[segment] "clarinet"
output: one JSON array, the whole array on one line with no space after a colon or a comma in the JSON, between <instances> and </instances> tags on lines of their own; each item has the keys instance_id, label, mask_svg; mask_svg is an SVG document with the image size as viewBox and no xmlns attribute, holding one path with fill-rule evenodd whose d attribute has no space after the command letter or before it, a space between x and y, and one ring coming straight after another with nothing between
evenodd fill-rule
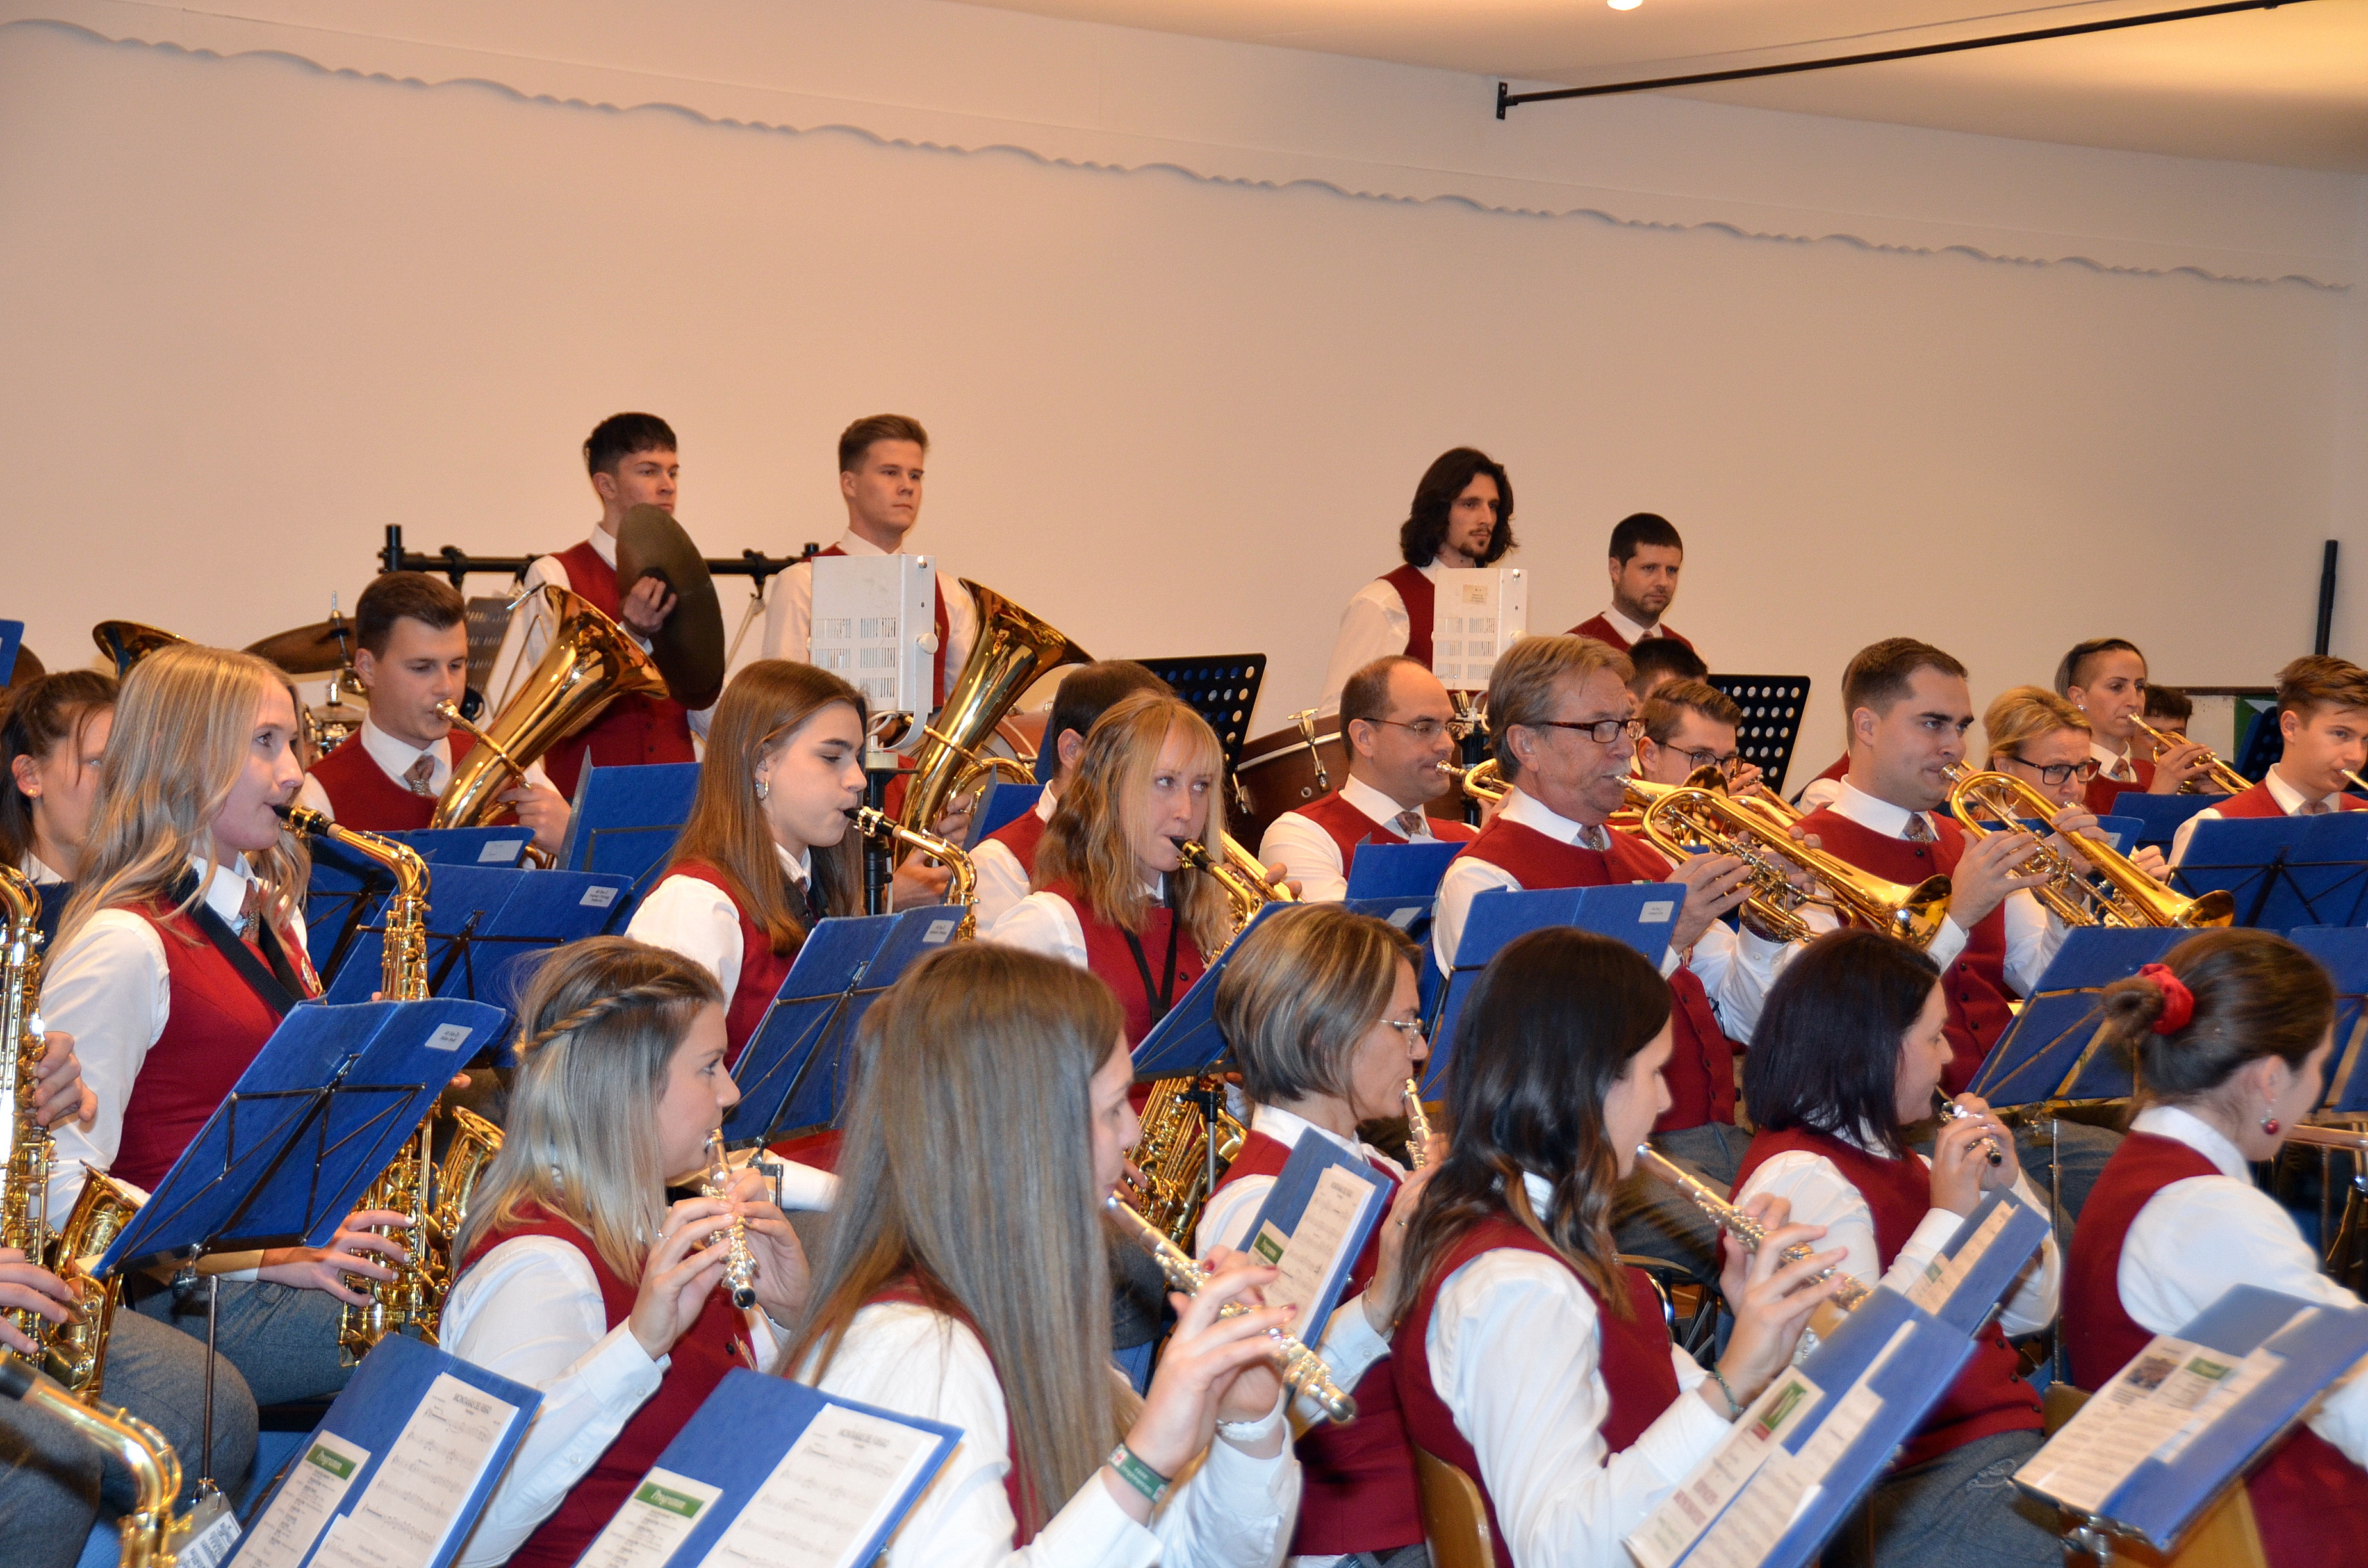
<instances>
[{"instance_id":1,"label":"clarinet","mask_svg":"<svg viewBox=\"0 0 2368 1568\"><path fill-rule=\"evenodd\" d=\"M1934 1092L1938 1113L1942 1119L1952 1121L1965 1119L1973 1114L1952 1101L1937 1088ZM1989 1165L1997 1168L2004 1164L2005 1156L1995 1137L1986 1135L1975 1143L1975 1149L1983 1154Z\"/></svg>"},{"instance_id":2,"label":"clarinet","mask_svg":"<svg viewBox=\"0 0 2368 1568\"><path fill-rule=\"evenodd\" d=\"M1433 1132L1419 1090L1417 1079L1408 1078L1405 1083L1403 1094L1407 1114L1409 1165L1412 1170L1421 1170L1427 1163L1426 1145Z\"/></svg>"},{"instance_id":3,"label":"clarinet","mask_svg":"<svg viewBox=\"0 0 2368 1568\"><path fill-rule=\"evenodd\" d=\"M1729 1202L1645 1144L1639 1143L1635 1153L1639 1165L1678 1187L1721 1227L1736 1236L1748 1250L1756 1251L1767 1240L1767 1228L1759 1221ZM1872 1291L1853 1277L1841 1276L1841 1286L1831 1301L1843 1311L1852 1311L1870 1297ZM1784 1263L1795 1262L1813 1255L1815 1249L1805 1243L1795 1243L1780 1255ZM1836 1267L1829 1266L1816 1276L1820 1284L1836 1277Z\"/></svg>"},{"instance_id":4,"label":"clarinet","mask_svg":"<svg viewBox=\"0 0 2368 1568\"><path fill-rule=\"evenodd\" d=\"M756 1304L757 1297L754 1286L757 1266L747 1245L745 1221L735 1213L729 1222L730 1239L723 1277L735 1308L745 1310ZM728 1200L731 1175L720 1127L711 1133L708 1142L709 1167L701 1187L702 1196Z\"/></svg>"},{"instance_id":5,"label":"clarinet","mask_svg":"<svg viewBox=\"0 0 2368 1568\"><path fill-rule=\"evenodd\" d=\"M1338 1424L1355 1419L1355 1399L1337 1387L1326 1366L1302 1341L1280 1329L1268 1330L1286 1387L1293 1396L1304 1394L1314 1401L1325 1416ZM1113 1192L1105 1200L1105 1207L1125 1233L1157 1261L1170 1288L1187 1296L1195 1295L1212 1274ZM1235 1317L1249 1310L1235 1301L1219 1307L1219 1318Z\"/></svg>"}]
</instances>

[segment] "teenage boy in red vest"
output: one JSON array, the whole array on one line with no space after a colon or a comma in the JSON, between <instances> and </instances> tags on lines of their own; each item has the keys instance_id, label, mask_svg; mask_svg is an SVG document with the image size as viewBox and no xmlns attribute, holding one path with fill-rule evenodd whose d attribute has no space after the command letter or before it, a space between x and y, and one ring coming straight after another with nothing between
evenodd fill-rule
<instances>
[{"instance_id":1,"label":"teenage boy in red vest","mask_svg":"<svg viewBox=\"0 0 2368 1568\"><path fill-rule=\"evenodd\" d=\"M1682 566L1683 544L1678 530L1663 517L1649 512L1629 515L1615 526L1611 537L1608 563L1612 602L1606 610L1573 628L1571 634L1597 639L1623 653L1646 641L1664 637L1691 648L1690 641L1659 620L1674 598Z\"/></svg>"},{"instance_id":2,"label":"teenage boy in red vest","mask_svg":"<svg viewBox=\"0 0 2368 1568\"><path fill-rule=\"evenodd\" d=\"M1403 654L1376 659L1351 675L1342 691L1339 714L1349 750L1349 775L1338 789L1304 807L1282 814L1269 825L1258 851L1262 864L1282 864L1310 902L1343 899L1356 847L1363 843L1463 842L1476 832L1460 820L1429 817L1423 808L1447 787L1440 766L1452 757L1457 743L1448 728L1455 710L1444 687L1427 666Z\"/></svg>"},{"instance_id":3,"label":"teenage boy in red vest","mask_svg":"<svg viewBox=\"0 0 2368 1568\"><path fill-rule=\"evenodd\" d=\"M1740 757L1738 740L1743 716L1739 706L1724 693L1700 680L1672 680L1662 683L1644 698L1638 715L1643 731L1636 742L1636 776L1653 783L1682 785L1702 767L1716 767L1725 778L1726 792L1739 797L1759 789L1760 770Z\"/></svg>"},{"instance_id":4,"label":"teenage boy in red vest","mask_svg":"<svg viewBox=\"0 0 2368 1568\"><path fill-rule=\"evenodd\" d=\"M2196 824L2205 820L2306 815L2368 809L2368 801L2345 790L2368 760L2368 673L2351 662L2325 655L2308 655L2293 660L2277 676L2278 722L2283 741L2283 753L2253 788L2226 798L2181 824L2174 837L2170 864L2177 867L2185 857Z\"/></svg>"},{"instance_id":5,"label":"teenage boy in red vest","mask_svg":"<svg viewBox=\"0 0 2368 1568\"><path fill-rule=\"evenodd\" d=\"M474 745L465 731L457 735L438 705L460 702L465 691L468 659L464 600L449 584L422 573L382 574L367 587L355 606L356 673L369 698L368 714L359 733L319 761L305 778L299 801L347 827L380 832L426 829L457 764ZM571 808L537 763L529 767L525 783L501 794L540 846L555 853L564 838Z\"/></svg>"},{"instance_id":6,"label":"teenage boy in red vest","mask_svg":"<svg viewBox=\"0 0 2368 1568\"><path fill-rule=\"evenodd\" d=\"M1377 658L1404 653L1428 668L1431 665L1435 582L1440 570L1494 565L1516 546L1511 526L1515 502L1505 468L1476 449L1456 448L1437 458L1420 480L1407 517L1399 527L1399 543L1403 564L1357 592L1344 611L1322 692L1320 710L1334 710L1348 677Z\"/></svg>"},{"instance_id":7,"label":"teenage boy in red vest","mask_svg":"<svg viewBox=\"0 0 2368 1568\"><path fill-rule=\"evenodd\" d=\"M656 579L643 579L620 600L616 570L617 529L635 506L649 505L674 513L679 468L677 437L666 422L653 415L626 412L603 420L586 440L583 451L591 484L601 505L600 517L588 539L557 554L540 557L528 571L523 585L529 593L513 615L488 679L486 712L496 715L545 652L551 626L545 599L531 591L548 583L574 592L644 642L660 630L675 607L675 597ZM563 796L572 800L583 767L696 761L692 733L705 731L705 714L693 715L670 699L631 695L612 699L591 725L552 747L542 759L550 780Z\"/></svg>"}]
</instances>

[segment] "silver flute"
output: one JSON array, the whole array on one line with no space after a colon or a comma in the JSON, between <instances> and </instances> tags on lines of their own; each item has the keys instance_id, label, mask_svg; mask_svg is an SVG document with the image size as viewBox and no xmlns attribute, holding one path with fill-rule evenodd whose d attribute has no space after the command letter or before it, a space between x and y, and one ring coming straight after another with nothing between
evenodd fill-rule
<instances>
[{"instance_id":1,"label":"silver flute","mask_svg":"<svg viewBox=\"0 0 2368 1568\"><path fill-rule=\"evenodd\" d=\"M729 1221L729 1244L723 1275L734 1307L745 1310L756 1304L757 1266L747 1244L745 1221L735 1213ZM701 1187L702 1196L729 1201L732 1175L720 1127L710 1134L707 1148L709 1166Z\"/></svg>"},{"instance_id":2,"label":"silver flute","mask_svg":"<svg viewBox=\"0 0 2368 1568\"><path fill-rule=\"evenodd\" d=\"M1329 1369L1300 1340L1278 1328L1267 1331L1287 1390L1294 1397L1304 1393L1332 1422L1344 1424L1354 1420L1357 1410L1355 1400L1334 1384ZM1105 1199L1105 1207L1124 1233L1156 1258L1170 1288L1187 1296L1196 1295L1212 1274L1114 1193ZM1235 1301L1222 1304L1217 1312L1220 1319L1239 1316L1250 1310Z\"/></svg>"},{"instance_id":3,"label":"silver flute","mask_svg":"<svg viewBox=\"0 0 2368 1568\"><path fill-rule=\"evenodd\" d=\"M1934 1093L1938 1113L1942 1119L1953 1121L1971 1117L1974 1113L1958 1105L1937 1088ZM2005 1155L1995 1137L1985 1135L1975 1145L1993 1168L2004 1165Z\"/></svg>"},{"instance_id":4,"label":"silver flute","mask_svg":"<svg viewBox=\"0 0 2368 1568\"><path fill-rule=\"evenodd\" d=\"M1652 1149L1649 1144L1639 1143L1636 1150L1637 1165L1677 1187L1721 1227L1736 1236L1747 1249L1756 1252L1767 1238L1767 1227ZM1853 1310L1871 1296L1870 1290L1852 1277L1844 1275L1832 1301L1844 1311ZM1790 1264L1812 1256L1816 1249L1805 1243L1795 1243L1780 1255L1782 1261ZM1815 1279L1820 1284L1836 1277L1836 1268L1830 1266L1819 1271Z\"/></svg>"},{"instance_id":5,"label":"silver flute","mask_svg":"<svg viewBox=\"0 0 2368 1568\"><path fill-rule=\"evenodd\" d=\"M1408 1119L1408 1147L1410 1169L1421 1170L1427 1163L1426 1144L1432 1135L1432 1129L1419 1092L1418 1080L1409 1077L1405 1084L1403 1091Z\"/></svg>"}]
</instances>

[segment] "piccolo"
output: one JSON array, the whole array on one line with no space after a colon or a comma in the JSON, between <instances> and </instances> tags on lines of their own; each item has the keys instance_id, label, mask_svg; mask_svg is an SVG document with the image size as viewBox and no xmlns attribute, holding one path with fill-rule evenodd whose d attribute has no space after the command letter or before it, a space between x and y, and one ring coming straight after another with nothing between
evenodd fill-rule
<instances>
[{"instance_id":1,"label":"piccolo","mask_svg":"<svg viewBox=\"0 0 2368 1568\"><path fill-rule=\"evenodd\" d=\"M1747 1249L1756 1252L1767 1238L1767 1227L1652 1149L1649 1144L1638 1144L1636 1151L1637 1165L1676 1187L1721 1227L1736 1236ZM1851 1276L1842 1275L1840 1287L1831 1301L1843 1311L1853 1310L1872 1295L1869 1289ZM1795 1243L1779 1256L1788 1264L1813 1256L1816 1249L1805 1243ZM1829 1266L1815 1276L1819 1284L1836 1277L1836 1267Z\"/></svg>"},{"instance_id":2,"label":"piccolo","mask_svg":"<svg viewBox=\"0 0 2368 1568\"><path fill-rule=\"evenodd\" d=\"M1936 1089L1935 1097L1938 1112L1941 1119L1953 1121L1968 1118L1974 1114L1949 1098L1945 1094ZM1982 1153L1992 1167L2002 1165L2005 1161L2005 1155L1995 1137L1986 1135L1975 1143L1976 1150Z\"/></svg>"},{"instance_id":3,"label":"piccolo","mask_svg":"<svg viewBox=\"0 0 2368 1568\"><path fill-rule=\"evenodd\" d=\"M729 1244L723 1276L734 1307L745 1310L757 1303L755 1282L757 1268L747 1244L745 1221L735 1213L729 1221ZM732 1175L720 1127L711 1133L708 1142L709 1167L701 1187L703 1197L729 1200Z\"/></svg>"},{"instance_id":4,"label":"piccolo","mask_svg":"<svg viewBox=\"0 0 2368 1568\"><path fill-rule=\"evenodd\" d=\"M1344 1424L1356 1418L1356 1401L1334 1383L1328 1368L1299 1339L1277 1328L1267 1331L1286 1387L1293 1397L1304 1394L1332 1421ZM1195 1295L1212 1274L1114 1193L1106 1198L1105 1207L1124 1232L1156 1260L1170 1288L1188 1296ZM1235 1301L1221 1304L1217 1313L1221 1319L1237 1316L1250 1310Z\"/></svg>"},{"instance_id":5,"label":"piccolo","mask_svg":"<svg viewBox=\"0 0 2368 1568\"><path fill-rule=\"evenodd\" d=\"M1410 1168L1420 1171L1427 1163L1426 1146L1432 1134L1431 1127L1419 1090L1418 1080L1408 1077L1403 1090L1408 1122L1407 1142Z\"/></svg>"}]
</instances>

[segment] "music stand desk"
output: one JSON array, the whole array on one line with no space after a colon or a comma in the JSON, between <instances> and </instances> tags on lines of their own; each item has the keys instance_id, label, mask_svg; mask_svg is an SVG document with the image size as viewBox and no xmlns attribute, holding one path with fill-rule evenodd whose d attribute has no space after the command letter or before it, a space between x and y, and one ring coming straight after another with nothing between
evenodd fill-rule
<instances>
[{"instance_id":1,"label":"music stand desk","mask_svg":"<svg viewBox=\"0 0 2368 1568\"><path fill-rule=\"evenodd\" d=\"M587 766L580 778L560 863L571 870L620 873L629 879L638 898L662 876L696 794L700 764L674 763L604 768Z\"/></svg>"},{"instance_id":2,"label":"music stand desk","mask_svg":"<svg viewBox=\"0 0 2368 1568\"><path fill-rule=\"evenodd\" d=\"M2283 932L2302 926L2359 926L2368 915L2368 812L2339 812L2317 816L2214 820L2199 823L2189 841L2185 858L2174 874L2174 884L2192 893L2225 888L2236 899L2237 925Z\"/></svg>"}]
</instances>

